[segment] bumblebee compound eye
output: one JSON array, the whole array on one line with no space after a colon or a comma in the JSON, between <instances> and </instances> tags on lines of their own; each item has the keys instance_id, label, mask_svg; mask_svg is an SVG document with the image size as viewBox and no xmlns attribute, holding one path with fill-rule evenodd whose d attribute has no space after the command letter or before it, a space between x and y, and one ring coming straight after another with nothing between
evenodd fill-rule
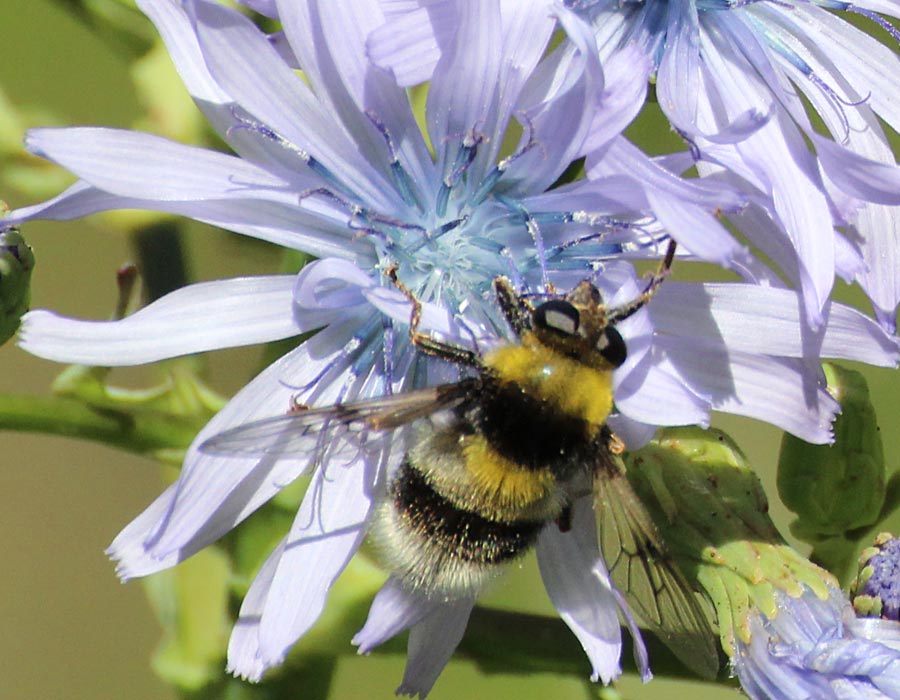
<instances>
[{"instance_id":1,"label":"bumblebee compound eye","mask_svg":"<svg viewBox=\"0 0 900 700\"><path fill-rule=\"evenodd\" d=\"M607 326L597 343L597 349L600 353L612 366L617 368L623 364L627 357L627 350L625 342L620 333L613 326Z\"/></svg>"},{"instance_id":2,"label":"bumblebee compound eye","mask_svg":"<svg viewBox=\"0 0 900 700\"><path fill-rule=\"evenodd\" d=\"M569 302L562 300L550 300L537 307L534 312L533 321L536 328L550 330L568 336L576 334L578 330L580 319L578 310Z\"/></svg>"}]
</instances>

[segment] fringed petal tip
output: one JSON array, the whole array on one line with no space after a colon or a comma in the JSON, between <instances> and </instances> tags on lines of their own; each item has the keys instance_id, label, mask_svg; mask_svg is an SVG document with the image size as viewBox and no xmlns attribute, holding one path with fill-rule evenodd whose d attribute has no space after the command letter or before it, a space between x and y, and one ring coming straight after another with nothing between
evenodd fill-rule
<instances>
[{"instance_id":1,"label":"fringed petal tip","mask_svg":"<svg viewBox=\"0 0 900 700\"><path fill-rule=\"evenodd\" d=\"M234 677L247 682L253 683L257 683L261 681L264 674L268 667L258 658L250 660L243 660L239 663L229 662L226 666L226 672Z\"/></svg>"},{"instance_id":2,"label":"fringed petal tip","mask_svg":"<svg viewBox=\"0 0 900 700\"><path fill-rule=\"evenodd\" d=\"M178 562L177 553L171 553L161 557L154 555L142 542L131 537L124 538L120 535L116 540L107 547L104 553L115 564L115 573L122 583L127 583L135 579L142 578L170 567Z\"/></svg>"}]
</instances>

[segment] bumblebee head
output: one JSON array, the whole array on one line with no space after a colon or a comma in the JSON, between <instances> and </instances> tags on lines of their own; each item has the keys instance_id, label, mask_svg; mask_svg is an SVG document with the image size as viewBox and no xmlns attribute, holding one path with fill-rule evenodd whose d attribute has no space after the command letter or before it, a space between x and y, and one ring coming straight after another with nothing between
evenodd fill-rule
<instances>
[{"instance_id":1,"label":"bumblebee head","mask_svg":"<svg viewBox=\"0 0 900 700\"><path fill-rule=\"evenodd\" d=\"M564 297L553 298L543 302L534 307L531 318L531 330L539 342L569 357L593 366L619 367L626 361L627 349L624 339L611 321L599 290L589 281L585 280Z\"/></svg>"},{"instance_id":2,"label":"bumblebee head","mask_svg":"<svg viewBox=\"0 0 900 700\"><path fill-rule=\"evenodd\" d=\"M615 325L635 314L650 301L668 274L676 252L676 242L670 239L664 258L642 293L627 303L610 309L606 306L599 290L590 280L584 280L566 295L541 295L543 301L537 302L538 295L518 293L508 278L502 277L495 278L494 287L501 310L515 333L522 339L527 334L543 346L597 369L608 370L620 367L627 358L627 345Z\"/></svg>"}]
</instances>

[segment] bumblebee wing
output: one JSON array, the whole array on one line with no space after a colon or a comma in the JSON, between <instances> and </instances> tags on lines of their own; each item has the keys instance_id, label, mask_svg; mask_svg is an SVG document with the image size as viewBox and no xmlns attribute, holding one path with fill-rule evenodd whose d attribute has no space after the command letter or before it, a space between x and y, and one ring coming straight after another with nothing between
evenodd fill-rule
<instances>
[{"instance_id":1,"label":"bumblebee wing","mask_svg":"<svg viewBox=\"0 0 900 700\"><path fill-rule=\"evenodd\" d=\"M458 405L470 397L477 386L477 378L444 385L356 402L309 409L299 408L293 412L240 425L213 436L200 445L200 451L208 454L238 456L261 456L269 454L303 454L316 447L323 438L332 439L338 436L351 439L361 444L372 431L379 435L382 431L391 430L438 411Z\"/></svg>"},{"instance_id":2,"label":"bumblebee wing","mask_svg":"<svg viewBox=\"0 0 900 700\"><path fill-rule=\"evenodd\" d=\"M716 678L719 668L716 638L709 618L683 574L666 550L659 532L649 513L632 488L622 467L607 453L595 473L595 506L599 520L601 549L614 583L625 595L630 606L649 629L654 632L687 667L704 678Z\"/></svg>"}]
</instances>

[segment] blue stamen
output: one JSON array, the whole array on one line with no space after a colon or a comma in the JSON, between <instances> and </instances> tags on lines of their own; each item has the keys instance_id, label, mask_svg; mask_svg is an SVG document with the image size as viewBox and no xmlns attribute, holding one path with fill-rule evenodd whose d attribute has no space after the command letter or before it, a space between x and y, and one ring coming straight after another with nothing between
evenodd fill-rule
<instances>
[{"instance_id":1,"label":"blue stamen","mask_svg":"<svg viewBox=\"0 0 900 700\"><path fill-rule=\"evenodd\" d=\"M375 343L377 334L371 331L365 340L361 351L354 360L351 366L353 373L359 375L375 365L376 354L380 349L381 343ZM379 313L378 316L383 316Z\"/></svg>"},{"instance_id":2,"label":"blue stamen","mask_svg":"<svg viewBox=\"0 0 900 700\"><path fill-rule=\"evenodd\" d=\"M353 230L370 234L391 246L395 244L405 242L398 232L416 232L426 237L427 233L422 226L374 212L362 206L347 200L325 187L307 189L299 194L299 201L317 195L330 199L338 204L351 215L347 226Z\"/></svg>"},{"instance_id":3,"label":"blue stamen","mask_svg":"<svg viewBox=\"0 0 900 700\"><path fill-rule=\"evenodd\" d=\"M302 162L311 170L339 191L353 198L354 193L348 190L344 184L313 156L294 144L270 127L239 113L237 107L231 107L232 115L238 123L226 129L226 136L239 129L245 129L260 135L299 157Z\"/></svg>"},{"instance_id":4,"label":"blue stamen","mask_svg":"<svg viewBox=\"0 0 900 700\"><path fill-rule=\"evenodd\" d=\"M524 279L520 271L519 267L516 263L511 250L504 245L499 252L500 256L508 263L508 270L507 274L510 280L516 289L524 289L525 286Z\"/></svg>"},{"instance_id":5,"label":"blue stamen","mask_svg":"<svg viewBox=\"0 0 900 700\"><path fill-rule=\"evenodd\" d=\"M695 164L704 160L704 157L698 144L689 133L673 126L673 130L688 146L688 151Z\"/></svg>"},{"instance_id":6,"label":"blue stamen","mask_svg":"<svg viewBox=\"0 0 900 700\"><path fill-rule=\"evenodd\" d=\"M442 225L437 229L430 233L430 238L434 240L453 230L465 225L468 221L469 217L467 214L463 216L448 222Z\"/></svg>"},{"instance_id":7,"label":"blue stamen","mask_svg":"<svg viewBox=\"0 0 900 700\"><path fill-rule=\"evenodd\" d=\"M444 235L466 224L469 218L467 215L445 223L436 229L432 230L427 230L417 227L422 231L422 236L416 243L407 243L406 248L407 252L412 253L437 240Z\"/></svg>"},{"instance_id":8,"label":"blue stamen","mask_svg":"<svg viewBox=\"0 0 900 700\"><path fill-rule=\"evenodd\" d=\"M439 188L435 203L435 208L437 215L443 217L446 213L447 207L451 190L450 186L446 185L443 181Z\"/></svg>"},{"instance_id":9,"label":"blue stamen","mask_svg":"<svg viewBox=\"0 0 900 700\"><path fill-rule=\"evenodd\" d=\"M491 239L488 239L481 236L474 235L466 242L471 246L484 250L490 253L500 255L505 248L505 246Z\"/></svg>"},{"instance_id":10,"label":"blue stamen","mask_svg":"<svg viewBox=\"0 0 900 700\"><path fill-rule=\"evenodd\" d=\"M858 102L852 102L840 97L834 89L821 78L803 58L757 21L750 18L765 37L770 47L785 59L806 77L816 87L821 91L828 101L832 103L840 119L841 128L844 133L841 141L846 142L850 131L849 121L843 108L845 106L856 106L868 100L868 96Z\"/></svg>"},{"instance_id":11,"label":"blue stamen","mask_svg":"<svg viewBox=\"0 0 900 700\"><path fill-rule=\"evenodd\" d=\"M406 204L415 207L419 214L424 214L426 208L419 195L419 191L410 175L398 159L390 163L390 172L395 185L401 197Z\"/></svg>"},{"instance_id":12,"label":"blue stamen","mask_svg":"<svg viewBox=\"0 0 900 700\"><path fill-rule=\"evenodd\" d=\"M385 394L390 395L393 391L394 363L393 357L394 347L394 330L393 320L386 315L382 315L383 355L383 368L385 379Z\"/></svg>"},{"instance_id":13,"label":"blue stamen","mask_svg":"<svg viewBox=\"0 0 900 700\"><path fill-rule=\"evenodd\" d=\"M577 246L590 242L600 241L603 238L609 235L611 231L595 232L565 242L550 249L547 255L549 259L555 259L564 252ZM621 244L605 244L612 246L617 252L621 251Z\"/></svg>"},{"instance_id":14,"label":"blue stamen","mask_svg":"<svg viewBox=\"0 0 900 700\"><path fill-rule=\"evenodd\" d=\"M510 156L500 161L485 177L479 187L471 198L471 206L476 206L482 203L491 193L497 183L506 171L514 162L534 148L540 146L539 142L535 139L533 123L528 115L523 113L520 117L527 123L529 138L525 145Z\"/></svg>"},{"instance_id":15,"label":"blue stamen","mask_svg":"<svg viewBox=\"0 0 900 700\"><path fill-rule=\"evenodd\" d=\"M900 31L890 22L881 16L874 12L851 4L846 4L842 9L864 16L877 24L883 29L888 32L897 43L900 43Z\"/></svg>"},{"instance_id":16,"label":"blue stamen","mask_svg":"<svg viewBox=\"0 0 900 700\"><path fill-rule=\"evenodd\" d=\"M835 100L842 105L854 107L862 105L871 98L871 93L869 93L864 97L857 100L850 100L839 95L815 74L812 74L807 76L811 81Z\"/></svg>"},{"instance_id":17,"label":"blue stamen","mask_svg":"<svg viewBox=\"0 0 900 700\"><path fill-rule=\"evenodd\" d=\"M382 136L387 146L391 158L390 167L391 175L398 192L405 203L416 208L420 214L424 214L426 208L420 192L411 176L401 163L394 144L387 127L381 122L373 112L366 110L365 114Z\"/></svg>"},{"instance_id":18,"label":"blue stamen","mask_svg":"<svg viewBox=\"0 0 900 700\"><path fill-rule=\"evenodd\" d=\"M364 235L370 236L379 240L384 244L384 250L389 251L393 250L396 244L383 230L368 225L360 219L352 214L348 222L348 228L355 232L355 237L360 237Z\"/></svg>"},{"instance_id":19,"label":"blue stamen","mask_svg":"<svg viewBox=\"0 0 900 700\"><path fill-rule=\"evenodd\" d=\"M371 341L376 325L374 320L366 323L345 345L340 351L336 353L333 361L324 367L317 374L307 381L299 385L286 384L287 387L301 393L322 382L324 377L337 366L342 364L359 352L363 344ZM314 397L307 397L307 400L312 401Z\"/></svg>"},{"instance_id":20,"label":"blue stamen","mask_svg":"<svg viewBox=\"0 0 900 700\"><path fill-rule=\"evenodd\" d=\"M535 246L537 259L541 273L541 282L544 288L548 288L549 280L547 272L545 248L543 239L538 222L519 202L507 199L495 194L495 199L502 204L523 216L526 228L530 235Z\"/></svg>"},{"instance_id":21,"label":"blue stamen","mask_svg":"<svg viewBox=\"0 0 900 700\"><path fill-rule=\"evenodd\" d=\"M458 150L454 161L449 172L443 179L437 195L436 206L436 211L439 217L445 216L451 190L455 187L471 165L477 154L477 150L484 137L471 130L463 139Z\"/></svg>"}]
</instances>

